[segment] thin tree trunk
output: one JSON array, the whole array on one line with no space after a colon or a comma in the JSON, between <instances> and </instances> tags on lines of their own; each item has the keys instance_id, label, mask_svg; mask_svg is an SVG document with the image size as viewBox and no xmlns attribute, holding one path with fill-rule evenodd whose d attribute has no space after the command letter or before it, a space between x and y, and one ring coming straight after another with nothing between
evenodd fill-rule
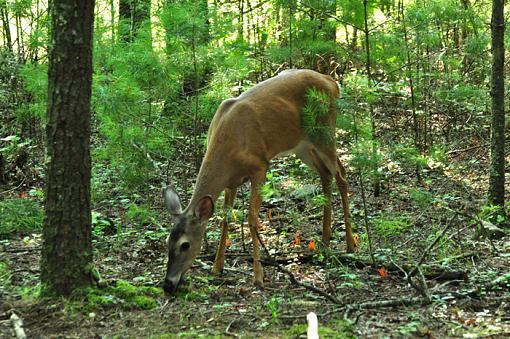
<instances>
[{"instance_id":1,"label":"thin tree trunk","mask_svg":"<svg viewBox=\"0 0 510 339\"><path fill-rule=\"evenodd\" d=\"M92 56L93 0L54 0L52 4L52 26L51 41L53 42L49 57L48 76L48 110L47 139L48 159L45 208L46 217L44 221L41 266L42 295L69 296L75 289L88 286L92 281L91 269L92 257L90 193L91 166L90 153L90 109L92 70Z\"/></svg>"},{"instance_id":2,"label":"thin tree trunk","mask_svg":"<svg viewBox=\"0 0 510 339\"><path fill-rule=\"evenodd\" d=\"M492 41L492 68L491 91L492 102L491 103L492 118L491 131L491 157L489 171L489 191L488 197L489 203L503 207L504 203L505 165L505 151L504 147L505 137L504 133L505 125L504 84L504 33L505 29L504 14L504 0L493 0L492 9L491 31Z\"/></svg>"},{"instance_id":3,"label":"thin tree trunk","mask_svg":"<svg viewBox=\"0 0 510 339\"><path fill-rule=\"evenodd\" d=\"M110 8L111 26L111 35L112 47L115 43L115 4L114 0L110 0Z\"/></svg>"},{"instance_id":4,"label":"thin tree trunk","mask_svg":"<svg viewBox=\"0 0 510 339\"><path fill-rule=\"evenodd\" d=\"M132 41L136 36L138 32L145 22L150 19L150 10L151 4L150 0L120 0L119 3L119 33L118 31L119 38L127 42Z\"/></svg>"},{"instance_id":5,"label":"thin tree trunk","mask_svg":"<svg viewBox=\"0 0 510 339\"><path fill-rule=\"evenodd\" d=\"M365 39L366 61L366 70L368 81L368 88L372 87L371 57L370 52L370 44L368 24L368 5L367 0L363 0L364 10L364 29ZM374 116L373 105L370 101L368 105L369 111L369 116L372 127L372 153L375 160L377 151L376 146L376 128ZM377 164L373 170L375 174L374 187L374 196L377 197L380 195L380 181L377 175Z\"/></svg>"},{"instance_id":6,"label":"thin tree trunk","mask_svg":"<svg viewBox=\"0 0 510 339\"><path fill-rule=\"evenodd\" d=\"M12 38L10 28L8 15L7 4L4 0L1 4L3 6L0 8L0 12L3 24L4 35L5 43L8 49L11 53L13 53L13 49Z\"/></svg>"},{"instance_id":7,"label":"thin tree trunk","mask_svg":"<svg viewBox=\"0 0 510 339\"><path fill-rule=\"evenodd\" d=\"M290 49L289 56L289 68L293 68L293 28L294 10L294 6L292 3L289 8L289 51Z\"/></svg>"},{"instance_id":8,"label":"thin tree trunk","mask_svg":"<svg viewBox=\"0 0 510 339\"><path fill-rule=\"evenodd\" d=\"M239 11L238 22L237 41L242 42L244 41L244 17L243 13L244 9L244 0L238 0L238 13Z\"/></svg>"},{"instance_id":9,"label":"thin tree trunk","mask_svg":"<svg viewBox=\"0 0 510 339\"><path fill-rule=\"evenodd\" d=\"M409 44L408 34L407 29L404 8L403 3L401 7L401 17L404 36L404 40L406 49L406 56L408 75L408 79L411 97L411 108L413 123L413 133L414 143L419 155L422 155L422 149L420 141L420 128L417 114L416 109L416 100L415 96L414 83L412 75L411 54ZM415 170L418 182L421 182L421 177L419 165L417 163Z\"/></svg>"}]
</instances>

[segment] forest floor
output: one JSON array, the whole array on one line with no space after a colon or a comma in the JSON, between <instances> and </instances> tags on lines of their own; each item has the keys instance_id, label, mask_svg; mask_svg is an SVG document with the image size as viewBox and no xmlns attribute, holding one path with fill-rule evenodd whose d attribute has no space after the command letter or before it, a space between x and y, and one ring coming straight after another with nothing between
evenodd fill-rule
<instances>
[{"instance_id":1,"label":"forest floor","mask_svg":"<svg viewBox=\"0 0 510 339\"><path fill-rule=\"evenodd\" d=\"M473 162L463 161L461 155L455 159L455 165L430 166L422 175L422 182L418 185L413 175L397 170L385 180L381 197L367 197L373 254L376 264L372 265L367 235L364 229L363 204L357 178L351 177L351 207L354 221L359 230L359 251L353 255L345 255L340 204L336 201L334 211L334 238L328 250L320 245L321 208L308 197L270 195L263 205L261 238L271 254L264 253L265 289L260 291L251 284L250 242L246 226L241 237L242 219L232 223L224 274L216 277L210 273L218 231L219 218L215 217L209 223L207 244L176 295L166 297L160 289L141 292L143 286L159 286L166 268L165 241L170 220L165 211L157 211L158 219L137 224L126 221L125 208L119 203L95 207L102 213L94 221L94 261L100 273L109 286L79 296L72 301L56 301L37 298L41 236L38 232L12 235L0 241L0 338L14 337L12 313L23 320L22 327L29 338L113 338L221 337L306 338L306 316L311 310L318 315L321 337L343 338L415 337L439 338L448 337L510 337L510 242L508 236L495 241L479 235L479 228L491 224L480 219L480 207L484 203L485 182L473 168ZM295 179L285 174L274 187L284 191ZM420 270L412 279L406 276L420 262ZM274 173L285 172L286 165L276 164ZM145 299L132 299L135 294L145 295ZM308 186L317 187L317 179ZM293 283L290 274L299 282Z\"/></svg>"}]
</instances>

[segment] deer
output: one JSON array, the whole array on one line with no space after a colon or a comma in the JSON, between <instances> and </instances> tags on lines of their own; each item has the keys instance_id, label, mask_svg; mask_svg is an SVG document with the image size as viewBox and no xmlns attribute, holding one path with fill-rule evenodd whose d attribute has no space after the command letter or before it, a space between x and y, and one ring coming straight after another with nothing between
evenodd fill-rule
<instances>
[{"instance_id":1,"label":"deer","mask_svg":"<svg viewBox=\"0 0 510 339\"><path fill-rule=\"evenodd\" d=\"M350 219L346 170L337 156L335 143L314 138L307 134L302 125L301 111L306 103L307 92L311 89L327 94L329 101L325 116L321 116L320 123L330 128L334 135L336 119L335 101L339 98L339 86L330 76L304 69L300 70L287 70L258 84L235 98L227 99L221 103L214 116L208 130L207 148L201 164L192 196L187 206L183 209L178 195L172 187L168 186L162 189L164 204L174 218L174 224L167 239L168 260L163 289L170 294L175 291L200 251L208 219L213 215L215 202L224 190L224 209L232 209L238 186L249 180L251 185L248 215L248 223L252 241L253 273L253 282L256 287L263 288L263 268L260 260L259 213L262 201L260 189L264 185L268 168L273 158L293 153L319 175L325 202L323 206L322 241L325 246L329 246L332 233L332 181L334 177L341 196L346 236L347 252L355 252L355 244ZM212 270L216 274L221 274L224 267L224 258L229 228L227 218L221 220L221 233Z\"/></svg>"}]
</instances>

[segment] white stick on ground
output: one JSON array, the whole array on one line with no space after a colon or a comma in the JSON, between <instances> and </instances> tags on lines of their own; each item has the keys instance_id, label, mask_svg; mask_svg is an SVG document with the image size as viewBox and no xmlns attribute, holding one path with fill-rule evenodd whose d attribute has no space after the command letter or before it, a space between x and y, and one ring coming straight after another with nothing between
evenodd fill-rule
<instances>
[{"instance_id":1,"label":"white stick on ground","mask_svg":"<svg viewBox=\"0 0 510 339\"><path fill-rule=\"evenodd\" d=\"M15 313L12 313L10 319L12 323L16 337L18 339L25 339L27 338L25 332L23 328L23 323L22 319L18 317Z\"/></svg>"},{"instance_id":2,"label":"white stick on ground","mask_svg":"<svg viewBox=\"0 0 510 339\"><path fill-rule=\"evenodd\" d=\"M307 332L307 339L319 339L318 328L318 320L317 315L313 312L311 312L307 314L307 321L308 325Z\"/></svg>"}]
</instances>

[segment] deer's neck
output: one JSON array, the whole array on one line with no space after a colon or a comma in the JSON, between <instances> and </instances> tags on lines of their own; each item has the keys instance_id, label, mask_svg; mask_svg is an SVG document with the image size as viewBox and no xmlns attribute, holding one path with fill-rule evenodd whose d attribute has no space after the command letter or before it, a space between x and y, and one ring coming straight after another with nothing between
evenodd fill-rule
<instances>
[{"instance_id":1,"label":"deer's neck","mask_svg":"<svg viewBox=\"0 0 510 339\"><path fill-rule=\"evenodd\" d=\"M194 208L199 200L205 196L210 195L213 201L215 203L221 193L227 186L229 178L224 165L226 165L217 159L210 159L206 156L203 161L196 181L195 188L188 207L187 210Z\"/></svg>"}]
</instances>

